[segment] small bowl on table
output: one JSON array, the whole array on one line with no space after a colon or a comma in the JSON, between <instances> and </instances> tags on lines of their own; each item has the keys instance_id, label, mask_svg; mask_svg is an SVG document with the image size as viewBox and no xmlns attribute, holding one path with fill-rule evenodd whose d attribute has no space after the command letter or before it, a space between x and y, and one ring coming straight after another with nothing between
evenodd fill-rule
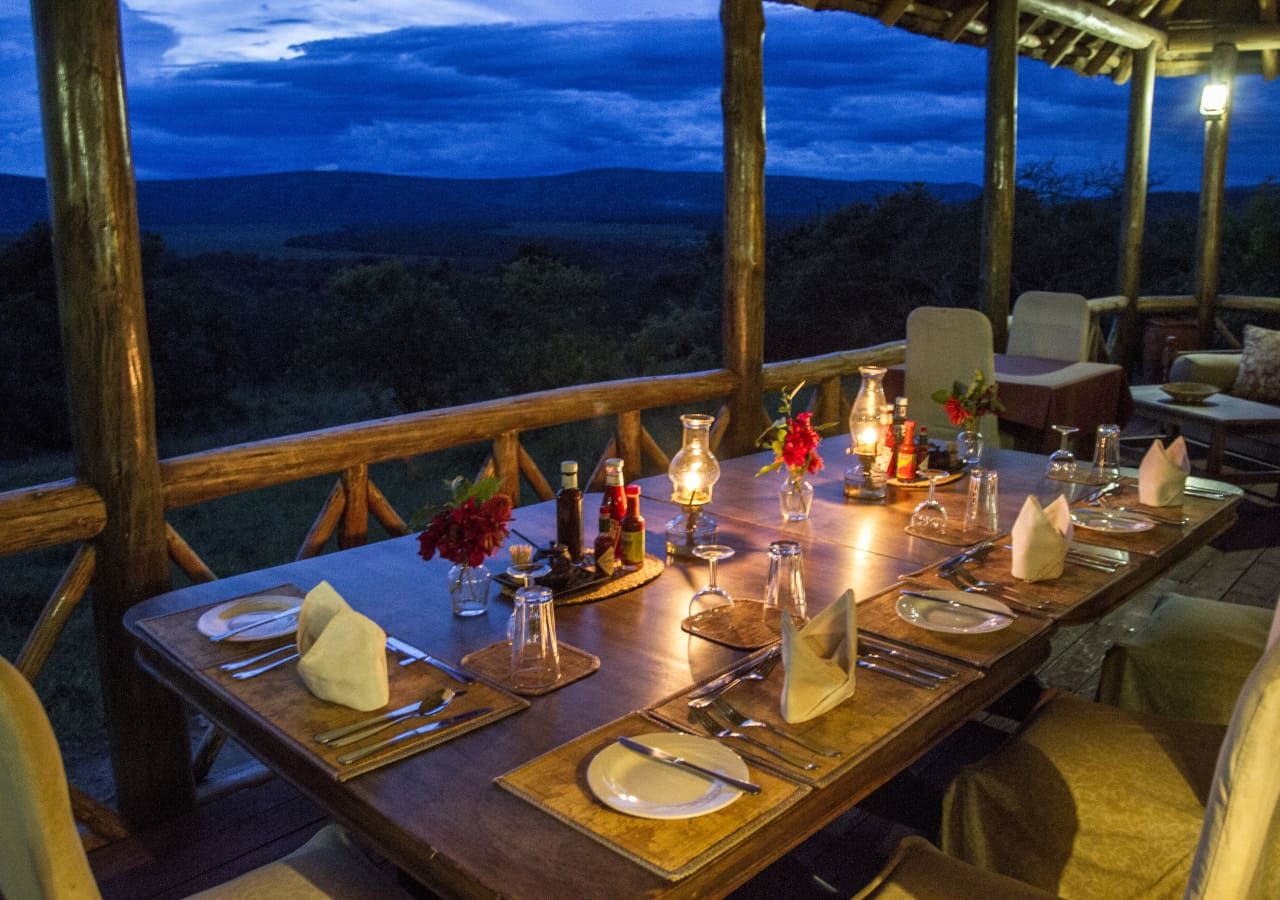
<instances>
[{"instance_id":1,"label":"small bowl on table","mask_svg":"<svg viewBox=\"0 0 1280 900\"><path fill-rule=\"evenodd\" d=\"M1175 402L1187 404L1202 404L1211 396L1220 392L1218 388L1211 384L1192 382L1174 382L1161 385L1161 390Z\"/></svg>"}]
</instances>

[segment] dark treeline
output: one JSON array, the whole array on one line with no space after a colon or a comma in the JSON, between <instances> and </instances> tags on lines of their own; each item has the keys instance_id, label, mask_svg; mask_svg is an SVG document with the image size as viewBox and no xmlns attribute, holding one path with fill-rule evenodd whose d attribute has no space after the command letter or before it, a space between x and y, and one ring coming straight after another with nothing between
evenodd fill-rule
<instances>
[{"instance_id":1,"label":"dark treeline","mask_svg":"<svg viewBox=\"0 0 1280 900\"><path fill-rule=\"evenodd\" d=\"M710 235L701 247L646 255L657 263L623 268L594 265L589 243L570 253L527 244L504 264L485 271L395 257L295 260L226 253L179 258L151 234L144 239L145 287L162 438L204 433L252 414L245 399L266 391L307 397L340 386L360 389L376 414L392 414L607 378L714 367L719 358L721 259L719 235ZM768 240L766 357L782 359L867 345L901 337L907 312L919 305L971 306L978 294L980 203L944 203L920 187L771 233ZM66 409L48 226L39 224L0 251L0 334L4 335L0 385L11 411L0 420L0 456L67 449ZM1029 289L1067 290L1095 297L1115 293L1119 208L1116 176L1068 179L1048 164L1024 171L1016 205L1013 295ZM1280 295L1280 187L1268 181L1245 206L1228 212L1222 270L1223 293ZM1190 293L1193 284L1195 216L1152 211L1148 221L1143 277L1145 293Z\"/></svg>"}]
</instances>

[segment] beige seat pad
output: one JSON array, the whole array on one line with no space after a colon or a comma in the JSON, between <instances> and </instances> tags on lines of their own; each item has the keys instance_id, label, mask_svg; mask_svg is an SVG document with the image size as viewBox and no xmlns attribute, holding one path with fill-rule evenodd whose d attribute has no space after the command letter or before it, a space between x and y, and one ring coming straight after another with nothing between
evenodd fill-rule
<instances>
[{"instance_id":1,"label":"beige seat pad","mask_svg":"<svg viewBox=\"0 0 1280 900\"><path fill-rule=\"evenodd\" d=\"M1206 798L1225 729L1219 726L1148 717L1089 702L1071 695L1058 695L1037 712L1021 734L982 763L965 769L950 786L944 799L941 845L946 853L1069 898L1175 898L1183 895L1201 828Z\"/></svg>"}]
</instances>

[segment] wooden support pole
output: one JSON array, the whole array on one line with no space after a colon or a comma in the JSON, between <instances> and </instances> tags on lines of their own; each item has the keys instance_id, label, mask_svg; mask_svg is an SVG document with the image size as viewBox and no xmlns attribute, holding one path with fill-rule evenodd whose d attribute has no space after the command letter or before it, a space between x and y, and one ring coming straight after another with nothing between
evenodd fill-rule
<instances>
[{"instance_id":1,"label":"wooden support pole","mask_svg":"<svg viewBox=\"0 0 1280 900\"><path fill-rule=\"evenodd\" d=\"M522 444L517 444L518 453L519 469L532 488L538 500L542 501L554 499L555 491L542 473L535 461Z\"/></svg>"},{"instance_id":2,"label":"wooden support pole","mask_svg":"<svg viewBox=\"0 0 1280 900\"><path fill-rule=\"evenodd\" d=\"M320 512L310 528L294 560L308 559L320 554L341 519L345 505L345 493L342 480L338 479L335 483Z\"/></svg>"},{"instance_id":3,"label":"wooden support pole","mask_svg":"<svg viewBox=\"0 0 1280 900\"><path fill-rule=\"evenodd\" d=\"M620 413L617 417L616 427L618 455L623 461L626 481L630 482L642 477L642 443L641 432L643 428L639 409Z\"/></svg>"},{"instance_id":4,"label":"wooden support pole","mask_svg":"<svg viewBox=\"0 0 1280 900\"><path fill-rule=\"evenodd\" d=\"M380 523L389 535L393 537L405 536L410 532L407 525L374 482L369 479L368 484L368 497L369 511Z\"/></svg>"},{"instance_id":5,"label":"wooden support pole","mask_svg":"<svg viewBox=\"0 0 1280 900\"><path fill-rule=\"evenodd\" d=\"M514 506L520 506L519 434L515 431L509 431L501 434L493 441L492 450L496 476L501 480L500 490L509 496Z\"/></svg>"},{"instance_id":6,"label":"wooden support pole","mask_svg":"<svg viewBox=\"0 0 1280 900\"><path fill-rule=\"evenodd\" d=\"M649 459L660 471L665 472L670 468L670 459L648 430L642 428L641 433L642 449L643 455Z\"/></svg>"},{"instance_id":7,"label":"wooden support pole","mask_svg":"<svg viewBox=\"0 0 1280 900\"><path fill-rule=\"evenodd\" d=\"M1152 44L1143 50L1133 51L1134 75L1130 90L1126 140L1124 193L1122 199L1118 283L1118 292L1126 298L1126 305L1120 318L1117 346L1119 363L1128 370L1138 358L1141 326L1138 307L1141 285L1141 269L1149 175L1149 162L1156 61L1156 47Z\"/></svg>"},{"instance_id":8,"label":"wooden support pole","mask_svg":"<svg viewBox=\"0 0 1280 900\"><path fill-rule=\"evenodd\" d=\"M217 580L217 576L181 535L170 525L166 522L166 530L167 552L175 564L196 584L211 582Z\"/></svg>"},{"instance_id":9,"label":"wooden support pole","mask_svg":"<svg viewBox=\"0 0 1280 900\"><path fill-rule=\"evenodd\" d=\"M750 453L761 422L764 309L765 202L764 191L765 134L764 123L763 60L764 17L761 0L722 0L720 10L723 44L723 72L722 103L724 139L724 195L723 362L740 380L726 401L731 414L723 445L724 456L735 456Z\"/></svg>"},{"instance_id":10,"label":"wooden support pole","mask_svg":"<svg viewBox=\"0 0 1280 900\"><path fill-rule=\"evenodd\" d=\"M1017 68L1018 0L992 0L988 14L987 73L984 167L984 189L980 280L981 284L980 308L991 321L995 350L1000 353L1006 345L1008 333L1007 319L1010 311L1011 270L1016 172Z\"/></svg>"},{"instance_id":11,"label":"wooden support pole","mask_svg":"<svg viewBox=\"0 0 1280 900\"><path fill-rule=\"evenodd\" d=\"M130 606L171 588L155 432L154 395L143 295L139 227L125 102L119 11L116 0L31 0L41 104L56 280L77 475L99 492L108 518L98 539L93 598L97 651L116 791L121 813L134 824L158 821L191 807L194 797L184 710L178 698L140 670L122 620Z\"/></svg>"},{"instance_id":12,"label":"wooden support pole","mask_svg":"<svg viewBox=\"0 0 1280 900\"><path fill-rule=\"evenodd\" d=\"M369 509L368 500L368 466L363 463L344 469L340 476L345 500L338 531L338 545L341 550L363 545L367 542Z\"/></svg>"},{"instance_id":13,"label":"wooden support pole","mask_svg":"<svg viewBox=\"0 0 1280 900\"><path fill-rule=\"evenodd\" d=\"M1206 118L1204 125L1204 149L1198 221L1195 278L1198 329L1202 348L1210 346L1213 333L1214 310L1219 284L1222 227L1225 196L1225 176L1229 127L1234 90L1233 79L1237 55L1236 48L1228 43L1214 46L1211 78L1231 85L1223 115L1216 118Z\"/></svg>"}]
</instances>

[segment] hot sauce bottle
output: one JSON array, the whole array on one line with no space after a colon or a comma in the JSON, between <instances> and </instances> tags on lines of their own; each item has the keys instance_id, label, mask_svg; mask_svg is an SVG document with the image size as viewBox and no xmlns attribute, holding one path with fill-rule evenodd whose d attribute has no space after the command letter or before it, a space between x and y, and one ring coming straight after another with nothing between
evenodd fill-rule
<instances>
[{"instance_id":1,"label":"hot sauce bottle","mask_svg":"<svg viewBox=\"0 0 1280 900\"><path fill-rule=\"evenodd\" d=\"M623 568L631 570L639 568L644 564L645 554L645 520L640 512L640 498L641 490L638 484L626 485L627 512L620 525L620 561Z\"/></svg>"}]
</instances>

